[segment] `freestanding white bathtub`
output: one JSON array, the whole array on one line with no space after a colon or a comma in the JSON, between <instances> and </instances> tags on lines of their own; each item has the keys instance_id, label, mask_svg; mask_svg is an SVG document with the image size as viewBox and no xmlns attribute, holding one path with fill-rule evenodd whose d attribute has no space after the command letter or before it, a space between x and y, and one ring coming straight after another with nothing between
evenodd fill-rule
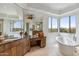
<instances>
[{"instance_id":1,"label":"freestanding white bathtub","mask_svg":"<svg viewBox=\"0 0 79 59\"><path fill-rule=\"evenodd\" d=\"M73 56L75 51L76 51L76 46L79 46L79 43L75 43L72 39L71 37L71 39L66 37L67 36L63 37L60 36L56 37L57 43L58 41L59 49L60 53L65 56Z\"/></svg>"}]
</instances>

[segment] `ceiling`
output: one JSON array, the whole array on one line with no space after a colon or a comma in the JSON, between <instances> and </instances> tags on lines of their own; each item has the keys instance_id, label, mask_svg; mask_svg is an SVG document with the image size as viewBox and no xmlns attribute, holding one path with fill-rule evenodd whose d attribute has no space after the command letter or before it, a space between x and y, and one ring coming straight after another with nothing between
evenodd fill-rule
<instances>
[{"instance_id":1,"label":"ceiling","mask_svg":"<svg viewBox=\"0 0 79 59\"><path fill-rule=\"evenodd\" d=\"M61 10L68 7L69 6L76 5L73 3L68 4L70 3L45 3L47 4L42 4L53 9L57 10Z\"/></svg>"},{"instance_id":2,"label":"ceiling","mask_svg":"<svg viewBox=\"0 0 79 59\"><path fill-rule=\"evenodd\" d=\"M26 5L30 7L41 8L48 8L57 10L61 10L70 6L75 5L74 3L69 3L71 4L67 3L29 3Z\"/></svg>"},{"instance_id":3,"label":"ceiling","mask_svg":"<svg viewBox=\"0 0 79 59\"><path fill-rule=\"evenodd\" d=\"M58 15L68 12L69 12L79 8L79 3L17 3L16 4L14 3L14 4L9 4L9 3L2 3L2 4L0 4L0 12L2 12L2 11L4 12L3 9L8 13L8 9L10 13L10 11L14 13L13 11L16 11L15 8L13 5L16 5L24 9L23 10L25 10L25 13L27 13L28 11L31 13L34 13L38 11L38 12L42 12L43 13L43 12L50 13L50 14L57 14ZM26 10L27 10L27 11ZM30 11L29 11L30 10ZM35 12L34 12L35 11ZM37 13L36 14L37 14Z\"/></svg>"},{"instance_id":4,"label":"ceiling","mask_svg":"<svg viewBox=\"0 0 79 59\"><path fill-rule=\"evenodd\" d=\"M29 9L33 10L31 9L35 10L39 10L48 12L56 14L62 14L76 9L79 8L79 4L77 3L22 3L24 4L20 3L22 4L16 4L25 9Z\"/></svg>"}]
</instances>

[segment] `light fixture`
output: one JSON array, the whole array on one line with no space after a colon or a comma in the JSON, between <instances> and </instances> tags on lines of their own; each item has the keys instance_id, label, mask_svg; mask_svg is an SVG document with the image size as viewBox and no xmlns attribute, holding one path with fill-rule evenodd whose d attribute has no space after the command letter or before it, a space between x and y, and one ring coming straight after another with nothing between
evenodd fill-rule
<instances>
[{"instance_id":1,"label":"light fixture","mask_svg":"<svg viewBox=\"0 0 79 59\"><path fill-rule=\"evenodd\" d=\"M33 15L29 15L28 14L27 19L33 19Z\"/></svg>"}]
</instances>

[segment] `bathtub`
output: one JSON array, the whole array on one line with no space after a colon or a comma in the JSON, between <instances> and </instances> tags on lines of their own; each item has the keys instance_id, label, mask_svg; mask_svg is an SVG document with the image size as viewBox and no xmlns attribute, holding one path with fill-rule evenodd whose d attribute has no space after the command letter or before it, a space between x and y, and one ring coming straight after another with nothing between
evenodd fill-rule
<instances>
[{"instance_id":1,"label":"bathtub","mask_svg":"<svg viewBox=\"0 0 79 59\"><path fill-rule=\"evenodd\" d=\"M60 53L65 56L73 56L75 53L77 45L78 47L79 45L79 41L76 42L72 40L74 38L70 38L66 36L65 37L61 36L57 36L56 39L57 43L58 41L59 49Z\"/></svg>"}]
</instances>

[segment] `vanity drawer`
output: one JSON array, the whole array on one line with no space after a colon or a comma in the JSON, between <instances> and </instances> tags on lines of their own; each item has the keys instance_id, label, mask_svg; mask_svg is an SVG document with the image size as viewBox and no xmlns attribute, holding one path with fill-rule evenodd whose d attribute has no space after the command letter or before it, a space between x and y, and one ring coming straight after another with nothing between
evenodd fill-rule
<instances>
[{"instance_id":1,"label":"vanity drawer","mask_svg":"<svg viewBox=\"0 0 79 59\"><path fill-rule=\"evenodd\" d=\"M3 46L6 47L4 49L6 50L11 48L11 43L7 43Z\"/></svg>"},{"instance_id":2,"label":"vanity drawer","mask_svg":"<svg viewBox=\"0 0 79 59\"><path fill-rule=\"evenodd\" d=\"M4 45L0 45L0 52L4 51Z\"/></svg>"},{"instance_id":3,"label":"vanity drawer","mask_svg":"<svg viewBox=\"0 0 79 59\"><path fill-rule=\"evenodd\" d=\"M6 54L2 56L11 56L12 55L11 50L12 49L8 49L3 52L3 54Z\"/></svg>"},{"instance_id":4,"label":"vanity drawer","mask_svg":"<svg viewBox=\"0 0 79 59\"><path fill-rule=\"evenodd\" d=\"M12 47L11 50L11 54L12 56L16 56L16 51L17 47Z\"/></svg>"},{"instance_id":5,"label":"vanity drawer","mask_svg":"<svg viewBox=\"0 0 79 59\"><path fill-rule=\"evenodd\" d=\"M41 49L42 48L46 46L46 39L42 39L44 40L41 40L40 45Z\"/></svg>"}]
</instances>

